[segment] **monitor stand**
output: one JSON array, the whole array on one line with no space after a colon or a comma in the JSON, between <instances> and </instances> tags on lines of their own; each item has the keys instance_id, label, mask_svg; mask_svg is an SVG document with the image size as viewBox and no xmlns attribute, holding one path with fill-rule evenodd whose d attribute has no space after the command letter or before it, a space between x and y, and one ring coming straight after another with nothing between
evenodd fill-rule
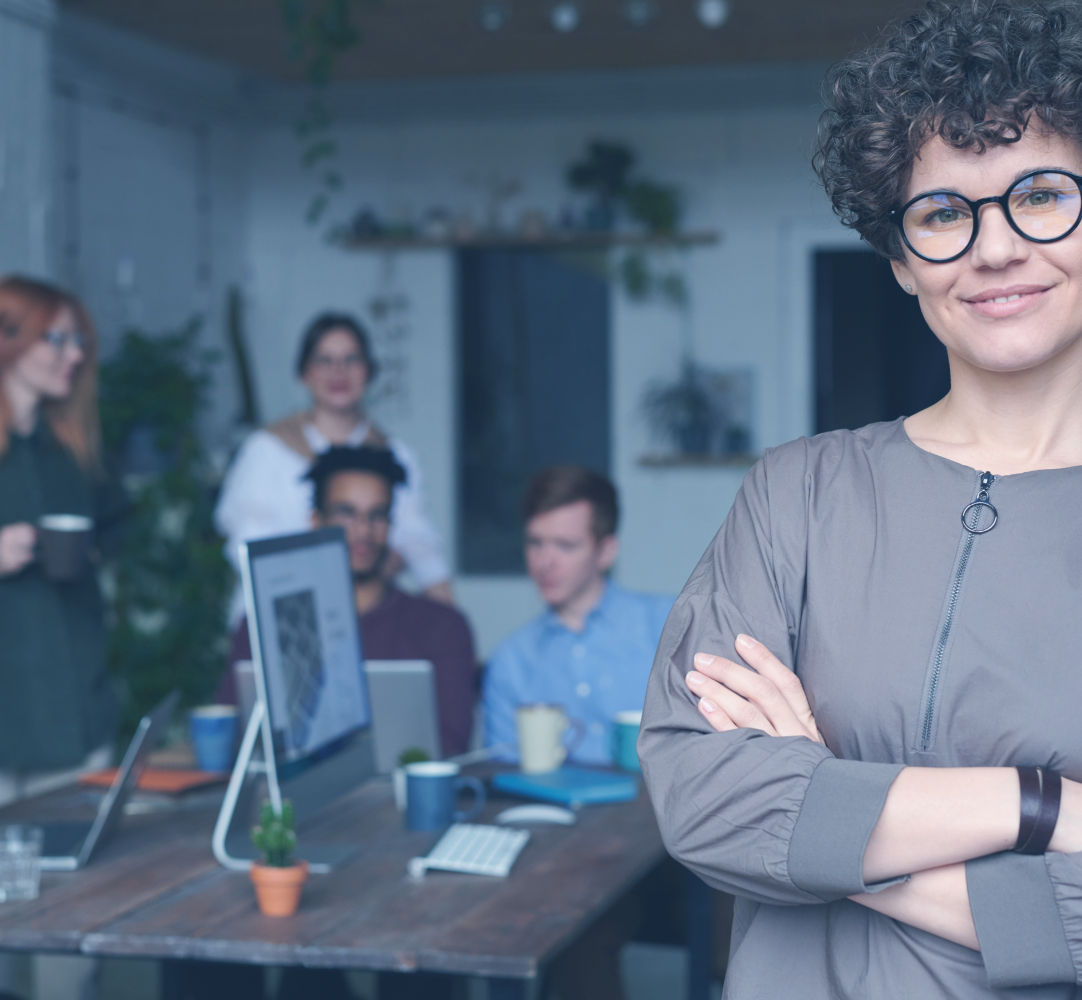
<instances>
[{"instance_id":1,"label":"monitor stand","mask_svg":"<svg viewBox=\"0 0 1082 1000\"><path fill-rule=\"evenodd\" d=\"M280 782L275 765L264 701L258 698L250 715L212 838L213 855L224 868L246 872L259 856L250 839L250 819L260 798L268 798L277 812L284 797L293 803L298 824L314 816L333 801L355 788L374 773L374 753L370 732L362 732L354 743L329 757L310 766L301 774ZM326 873L340 865L359 849L359 845L311 843L300 835L295 856L309 862L311 873ZM263 743L257 752L257 742Z\"/></svg>"}]
</instances>

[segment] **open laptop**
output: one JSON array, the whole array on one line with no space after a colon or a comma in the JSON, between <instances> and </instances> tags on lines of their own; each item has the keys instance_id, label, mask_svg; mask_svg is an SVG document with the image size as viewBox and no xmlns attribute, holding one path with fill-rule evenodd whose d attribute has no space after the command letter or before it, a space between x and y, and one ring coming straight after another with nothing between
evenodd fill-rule
<instances>
[{"instance_id":1,"label":"open laptop","mask_svg":"<svg viewBox=\"0 0 1082 1000\"><path fill-rule=\"evenodd\" d=\"M141 720L111 786L106 793L93 822L36 822L32 819L25 821L43 829L43 842L40 868L49 871L71 871L83 868L115 829L123 814L124 808L145 766L148 756L165 732L180 697L180 690L175 690Z\"/></svg>"},{"instance_id":2,"label":"open laptop","mask_svg":"<svg viewBox=\"0 0 1082 1000\"><path fill-rule=\"evenodd\" d=\"M398 764L400 754L407 749L416 748L425 751L433 761L441 758L433 664L426 660L367 660L364 667L370 696L377 772L385 774L392 772Z\"/></svg>"}]
</instances>

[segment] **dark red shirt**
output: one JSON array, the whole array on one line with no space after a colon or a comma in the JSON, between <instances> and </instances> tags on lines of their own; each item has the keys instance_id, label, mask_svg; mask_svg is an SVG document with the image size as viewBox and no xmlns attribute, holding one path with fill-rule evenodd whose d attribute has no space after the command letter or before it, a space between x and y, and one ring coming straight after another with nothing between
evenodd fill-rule
<instances>
[{"instance_id":1,"label":"dark red shirt","mask_svg":"<svg viewBox=\"0 0 1082 1000\"><path fill-rule=\"evenodd\" d=\"M476 662L471 631L466 618L455 608L426 598L410 595L392 586L382 602L358 619L365 658L380 660L425 659L434 664L441 743L444 757L463 753L468 747L476 698ZM252 658L246 619L242 620L233 633L229 663ZM218 700L227 703L236 703L236 695L232 668L219 686Z\"/></svg>"}]
</instances>

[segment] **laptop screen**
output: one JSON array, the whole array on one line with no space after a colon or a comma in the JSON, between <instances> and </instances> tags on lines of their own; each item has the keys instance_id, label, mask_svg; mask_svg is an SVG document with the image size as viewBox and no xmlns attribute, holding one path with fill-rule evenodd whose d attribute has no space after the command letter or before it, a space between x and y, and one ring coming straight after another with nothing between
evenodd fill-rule
<instances>
[{"instance_id":1,"label":"laptop screen","mask_svg":"<svg viewBox=\"0 0 1082 1000\"><path fill-rule=\"evenodd\" d=\"M369 725L371 717L363 671L363 659L345 537L341 528L328 528L303 534L250 542L241 547L249 627L256 664L261 662L276 759L285 763L319 753L352 732Z\"/></svg>"}]
</instances>

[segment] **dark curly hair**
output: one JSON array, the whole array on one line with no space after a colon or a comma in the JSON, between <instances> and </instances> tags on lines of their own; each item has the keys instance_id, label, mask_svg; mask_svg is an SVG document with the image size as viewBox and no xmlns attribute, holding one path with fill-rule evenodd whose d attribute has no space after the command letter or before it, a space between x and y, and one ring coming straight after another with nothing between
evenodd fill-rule
<instances>
[{"instance_id":1,"label":"dark curly hair","mask_svg":"<svg viewBox=\"0 0 1082 1000\"><path fill-rule=\"evenodd\" d=\"M334 445L318 456L304 477L313 483L313 504L315 511L324 511L329 485L333 477L343 472L358 472L371 474L385 479L391 489L407 481L407 473L390 449L363 445L358 447Z\"/></svg>"},{"instance_id":2,"label":"dark curly hair","mask_svg":"<svg viewBox=\"0 0 1082 1000\"><path fill-rule=\"evenodd\" d=\"M1082 4L1058 0L1046 3L969 0L952 4L932 0L924 10L888 28L873 46L833 67L827 81L826 110L821 118L815 168L831 200L835 213L881 255L903 260L902 245L888 212L899 207L914 159L925 142L936 134L956 149L983 152L989 147L1018 142L1034 115L1052 132L1076 140L1082 137Z\"/></svg>"}]
</instances>

